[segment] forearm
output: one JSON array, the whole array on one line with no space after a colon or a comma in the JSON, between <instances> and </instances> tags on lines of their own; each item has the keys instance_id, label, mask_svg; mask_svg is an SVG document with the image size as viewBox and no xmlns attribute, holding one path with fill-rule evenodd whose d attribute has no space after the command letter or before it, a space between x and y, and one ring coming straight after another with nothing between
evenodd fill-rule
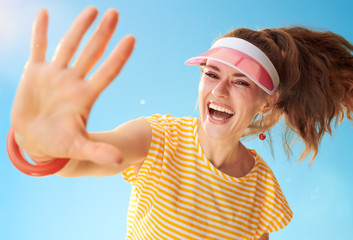
<instances>
[{"instance_id":1,"label":"forearm","mask_svg":"<svg viewBox=\"0 0 353 240\"><path fill-rule=\"evenodd\" d=\"M124 170L130 166L127 163L123 161L121 164L117 165L102 165L95 163L91 161L79 160L71 159L68 163L63 169L56 173L57 176L70 178L77 177L92 176L99 177L108 176L112 176L116 175L120 173Z\"/></svg>"},{"instance_id":2,"label":"forearm","mask_svg":"<svg viewBox=\"0 0 353 240\"><path fill-rule=\"evenodd\" d=\"M141 164L147 155L152 137L152 131L150 126L146 120L140 119L132 120L123 124L111 131L95 133L89 133L89 138L94 141L109 144L120 150L124 160L121 163L105 164L85 160L71 159L65 167L61 171L57 173L58 176L67 177L96 176L110 176L118 174L129 167Z\"/></svg>"}]
</instances>

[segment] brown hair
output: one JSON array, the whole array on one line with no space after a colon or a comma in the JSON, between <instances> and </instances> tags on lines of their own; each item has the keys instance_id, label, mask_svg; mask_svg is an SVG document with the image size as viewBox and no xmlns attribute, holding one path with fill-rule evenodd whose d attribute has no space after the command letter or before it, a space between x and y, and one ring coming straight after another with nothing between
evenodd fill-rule
<instances>
[{"instance_id":1,"label":"brown hair","mask_svg":"<svg viewBox=\"0 0 353 240\"><path fill-rule=\"evenodd\" d=\"M291 28L265 29L257 31L241 28L228 33L222 37L238 37L250 42L262 50L270 59L276 68L280 78L280 84L278 90L280 95L276 104L264 118L265 128L269 129L275 125L283 115L286 125L283 144L288 156L291 152L289 144L292 131L305 142L305 151L301 154L299 162L313 152L310 164L317 155L320 142L325 133L332 134L331 125L334 119L335 128L344 119L345 113L348 120L353 120L353 45L341 36L331 32L314 31L303 27L293 27ZM260 125L260 119L250 125L244 136L254 135L264 130Z\"/></svg>"}]
</instances>

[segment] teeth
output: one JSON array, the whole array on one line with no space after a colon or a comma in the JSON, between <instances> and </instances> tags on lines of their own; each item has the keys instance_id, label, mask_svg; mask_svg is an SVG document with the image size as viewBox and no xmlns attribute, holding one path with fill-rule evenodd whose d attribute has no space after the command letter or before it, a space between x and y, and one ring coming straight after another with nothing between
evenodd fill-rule
<instances>
[{"instance_id":1,"label":"teeth","mask_svg":"<svg viewBox=\"0 0 353 240\"><path fill-rule=\"evenodd\" d=\"M224 112L228 114L235 114L235 113L228 109L224 107L222 107L212 103L210 103L209 108L211 108L218 111Z\"/></svg>"},{"instance_id":2,"label":"teeth","mask_svg":"<svg viewBox=\"0 0 353 240\"><path fill-rule=\"evenodd\" d=\"M224 120L224 118L219 118L215 116L212 116L213 119L218 120Z\"/></svg>"}]
</instances>

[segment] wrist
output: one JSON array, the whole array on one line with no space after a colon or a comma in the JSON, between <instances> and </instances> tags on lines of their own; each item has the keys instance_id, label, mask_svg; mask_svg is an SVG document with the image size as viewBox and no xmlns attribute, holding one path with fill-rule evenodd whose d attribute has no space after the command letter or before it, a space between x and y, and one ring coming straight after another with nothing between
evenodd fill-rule
<instances>
[{"instance_id":1,"label":"wrist","mask_svg":"<svg viewBox=\"0 0 353 240\"><path fill-rule=\"evenodd\" d=\"M18 147L20 151L23 158L27 158L26 157L24 153L25 151L28 157L29 156L31 160L37 164L45 164L49 163L53 161L53 158L51 157L38 154L35 154L28 151L24 150L25 142L23 136L19 134L13 130L14 138L14 144L18 145ZM10 135L10 132L9 133Z\"/></svg>"},{"instance_id":2,"label":"wrist","mask_svg":"<svg viewBox=\"0 0 353 240\"><path fill-rule=\"evenodd\" d=\"M67 163L70 159L51 159L40 157L33 157L41 164L32 164L27 161L24 155L23 151L17 144L15 138L15 134L13 128L11 127L8 134L7 143L7 151L10 159L13 165L20 171L28 175L33 176L44 176L51 175L61 170Z\"/></svg>"}]
</instances>

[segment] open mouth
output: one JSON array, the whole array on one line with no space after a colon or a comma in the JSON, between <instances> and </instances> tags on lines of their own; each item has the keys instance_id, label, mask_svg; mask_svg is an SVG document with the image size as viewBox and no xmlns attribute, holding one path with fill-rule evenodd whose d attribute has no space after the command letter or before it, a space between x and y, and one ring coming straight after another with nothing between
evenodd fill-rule
<instances>
[{"instance_id":1,"label":"open mouth","mask_svg":"<svg viewBox=\"0 0 353 240\"><path fill-rule=\"evenodd\" d=\"M221 120L226 120L232 117L235 113L229 109L226 108L215 104L214 103L210 103L208 106L208 110L211 117L216 120L223 121Z\"/></svg>"}]
</instances>

